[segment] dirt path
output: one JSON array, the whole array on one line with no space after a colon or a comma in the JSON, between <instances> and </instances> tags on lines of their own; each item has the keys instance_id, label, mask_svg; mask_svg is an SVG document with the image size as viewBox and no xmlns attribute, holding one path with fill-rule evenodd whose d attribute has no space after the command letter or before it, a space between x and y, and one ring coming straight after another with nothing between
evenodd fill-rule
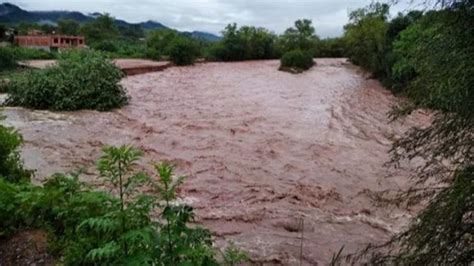
<instances>
[{"instance_id":1,"label":"dirt path","mask_svg":"<svg viewBox=\"0 0 474 266\"><path fill-rule=\"evenodd\" d=\"M123 83L131 97L130 106L108 113L85 111L66 113L55 113L12 108L5 108L6 123L15 126L24 135L25 143L22 154L28 167L39 169L36 176L38 182L53 172L70 170L85 165L88 172L93 173L93 162L99 157L101 147L106 144L115 145L131 143L145 150L145 161L171 160L176 164L178 172L189 176L180 195L196 208L198 221L213 231L220 246L231 240L249 252L256 261L272 264L294 264L299 262L301 241L303 235L303 261L307 264L326 263L343 244L347 251L362 247L365 242L381 242L407 222L411 213L398 209L378 208L370 204L367 192L403 187L411 165L392 170L382 166L388 159L391 138L400 134L410 126L428 122L428 116L418 113L401 122L389 124L386 115L395 99L374 80L366 80L358 69L341 59L320 59L317 66L306 73L295 75L277 71L279 62L275 61L200 64L192 67L170 68L165 71L124 78ZM87 178L89 182L101 185L100 181Z\"/></svg>"}]
</instances>

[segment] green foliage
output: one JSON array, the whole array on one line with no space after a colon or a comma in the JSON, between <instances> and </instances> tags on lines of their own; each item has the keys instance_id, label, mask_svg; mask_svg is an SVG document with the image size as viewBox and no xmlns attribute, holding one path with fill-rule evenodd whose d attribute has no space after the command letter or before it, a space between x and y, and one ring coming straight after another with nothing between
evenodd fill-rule
<instances>
[{"instance_id":1,"label":"green foliage","mask_svg":"<svg viewBox=\"0 0 474 266\"><path fill-rule=\"evenodd\" d=\"M47 23L43 24L34 23L23 21L17 26L18 33L21 35L26 35L31 30L38 30L43 32L47 34L52 34L55 30L56 32L56 28L54 25L48 24Z\"/></svg>"},{"instance_id":2,"label":"green foliage","mask_svg":"<svg viewBox=\"0 0 474 266\"><path fill-rule=\"evenodd\" d=\"M79 34L80 26L79 22L75 20L71 19L60 19L57 23L57 29L60 34L71 35L77 35Z\"/></svg>"},{"instance_id":3,"label":"green foliage","mask_svg":"<svg viewBox=\"0 0 474 266\"><path fill-rule=\"evenodd\" d=\"M223 37L221 41L214 44L213 45L208 52L208 59L214 60L231 61L267 59L275 58L275 46L276 36L264 28L258 28L249 26L245 26L238 28L236 24L229 24L222 33Z\"/></svg>"},{"instance_id":4,"label":"green foliage","mask_svg":"<svg viewBox=\"0 0 474 266\"><path fill-rule=\"evenodd\" d=\"M30 48L22 47L9 47L13 52L17 60L24 60L55 59L55 56L56 57L54 53L48 52L43 50Z\"/></svg>"},{"instance_id":5,"label":"green foliage","mask_svg":"<svg viewBox=\"0 0 474 266\"><path fill-rule=\"evenodd\" d=\"M227 247L223 253L223 257L224 261L223 265L231 266L238 265L245 262L249 260L249 258L247 254L243 252L239 249L231 242L228 247Z\"/></svg>"},{"instance_id":6,"label":"green foliage","mask_svg":"<svg viewBox=\"0 0 474 266\"><path fill-rule=\"evenodd\" d=\"M307 19L295 21L294 26L287 29L283 35L279 39L278 43L279 49L281 53L286 53L290 51L296 50L309 51L314 56L316 53L316 49L319 38L315 33L315 29L312 25L312 21Z\"/></svg>"},{"instance_id":7,"label":"green foliage","mask_svg":"<svg viewBox=\"0 0 474 266\"><path fill-rule=\"evenodd\" d=\"M392 48L394 41L398 39L401 32L414 23L422 16L422 12L418 11L410 11L406 15L400 14L392 20L388 22L388 5L378 3L374 3L367 7L353 11L350 15L350 23L345 26L345 32L342 40L345 46L344 53L352 62L361 66L371 72L387 86L395 92L400 92L400 88L404 85L393 74L393 66L397 60L397 56L395 56Z\"/></svg>"},{"instance_id":8,"label":"green foliage","mask_svg":"<svg viewBox=\"0 0 474 266\"><path fill-rule=\"evenodd\" d=\"M345 46L344 39L342 38L326 38L328 39L323 39L317 42L316 49L316 57L337 58L345 57Z\"/></svg>"},{"instance_id":9,"label":"green foliage","mask_svg":"<svg viewBox=\"0 0 474 266\"><path fill-rule=\"evenodd\" d=\"M92 48L106 53L109 58L147 58L145 45L143 42L125 38L121 38L111 41L104 41L96 43Z\"/></svg>"},{"instance_id":10,"label":"green foliage","mask_svg":"<svg viewBox=\"0 0 474 266\"><path fill-rule=\"evenodd\" d=\"M302 71L310 69L314 64L312 53L308 51L296 50L285 53L283 56L282 55L280 69L282 70L293 69L297 71L295 72L302 72Z\"/></svg>"},{"instance_id":11,"label":"green foliage","mask_svg":"<svg viewBox=\"0 0 474 266\"><path fill-rule=\"evenodd\" d=\"M474 65L470 59L474 54L473 48L474 44L474 20L472 14L462 11L445 10L438 12L431 12L400 34L400 38L394 44L394 53L397 59L393 67L393 76L396 81L405 86L404 93L418 106L433 108L449 112L453 112L467 116L474 110L474 96L472 84L474 84Z\"/></svg>"},{"instance_id":12,"label":"green foliage","mask_svg":"<svg viewBox=\"0 0 474 266\"><path fill-rule=\"evenodd\" d=\"M410 206L424 202L428 203L407 229L394 237L388 242L378 246L370 245L353 259L358 260L367 260L369 264L382 265L425 265L429 264L450 265L467 265L473 261L472 214L474 210L474 167L473 137L474 127L474 64L471 59L474 55L474 18L472 14L472 1L461 1L441 10L431 11L423 15L419 12L411 12L406 15L400 15L382 27L382 13L371 10L362 10L357 13L350 25L346 29L347 48L358 63L372 71L379 71L381 77L394 91L407 96L408 101L393 111L391 115L395 119L410 113L417 108L433 108L433 121L429 126L412 128L402 137L395 141L391 150L393 165L416 158L423 162L411 177L412 185L409 189L397 192L394 196L392 191L384 191L376 195L379 202ZM381 36L384 31L384 48L371 51L358 46L375 36ZM365 24L375 23L379 26L362 30ZM373 42L379 45L383 43L377 38L372 38ZM387 30L380 30L378 35L371 31L378 28Z\"/></svg>"},{"instance_id":13,"label":"green foliage","mask_svg":"<svg viewBox=\"0 0 474 266\"><path fill-rule=\"evenodd\" d=\"M192 207L176 204L176 190L185 178L173 176L174 169L171 165L164 163L153 165L158 176L152 177L143 172L136 170L142 152L130 146L104 147L104 153L98 162L98 171L112 189L111 193L96 191L78 180L78 173L67 175L56 174L41 187L23 183L13 184L0 179L0 236L7 236L23 228L38 228L49 229L51 249L61 255L64 263L68 265L88 265L92 264L111 265L218 265L209 231L197 226L188 227L194 216ZM224 253L225 263L229 266L248 258L234 246ZM144 186L151 189L151 194L141 194ZM159 219L152 219L152 214L159 214Z\"/></svg>"},{"instance_id":14,"label":"green foliage","mask_svg":"<svg viewBox=\"0 0 474 266\"><path fill-rule=\"evenodd\" d=\"M24 189L22 184L18 185L18 184L11 183L0 177L0 238L7 237L18 230L23 224L22 218L17 212L20 203L16 196L25 189Z\"/></svg>"},{"instance_id":15,"label":"green foliage","mask_svg":"<svg viewBox=\"0 0 474 266\"><path fill-rule=\"evenodd\" d=\"M0 125L0 180L6 180L10 182L28 181L32 173L32 172L24 169L19 153L18 149L22 142L21 136L15 131L11 128Z\"/></svg>"},{"instance_id":16,"label":"green foliage","mask_svg":"<svg viewBox=\"0 0 474 266\"><path fill-rule=\"evenodd\" d=\"M17 58L16 59L15 55L11 49L4 47L0 47L0 71L3 70L14 68L17 64L16 62Z\"/></svg>"},{"instance_id":17,"label":"green foliage","mask_svg":"<svg viewBox=\"0 0 474 266\"><path fill-rule=\"evenodd\" d=\"M9 70L15 68L17 65L17 61L20 60L47 59L51 59L55 57L52 53L41 50L21 47L11 46L7 46L5 47L0 47L0 71Z\"/></svg>"},{"instance_id":18,"label":"green foliage","mask_svg":"<svg viewBox=\"0 0 474 266\"><path fill-rule=\"evenodd\" d=\"M125 40L135 41L145 37L145 32L143 28L139 25L131 25L129 26L119 26L118 29L122 38L127 39Z\"/></svg>"},{"instance_id":19,"label":"green foliage","mask_svg":"<svg viewBox=\"0 0 474 266\"><path fill-rule=\"evenodd\" d=\"M120 34L119 30L115 23L115 19L108 14L104 14L91 21L87 23L81 27L80 31L85 37L87 43L91 46L93 46L98 43L105 41L112 41L119 38Z\"/></svg>"},{"instance_id":20,"label":"green foliage","mask_svg":"<svg viewBox=\"0 0 474 266\"><path fill-rule=\"evenodd\" d=\"M166 54L169 44L173 42L174 39L178 37L178 33L176 31L163 29L164 30L160 30L154 31L148 34L146 41L147 57L151 59L158 60L160 59L161 55Z\"/></svg>"},{"instance_id":21,"label":"green foliage","mask_svg":"<svg viewBox=\"0 0 474 266\"><path fill-rule=\"evenodd\" d=\"M348 55L351 61L363 67L377 76L383 75L386 68L385 63L385 40L388 28L386 21L388 13L388 5L376 3L369 6L369 7L353 11L350 15L350 23L345 26L345 32L344 37L348 50Z\"/></svg>"},{"instance_id":22,"label":"green foliage","mask_svg":"<svg viewBox=\"0 0 474 266\"><path fill-rule=\"evenodd\" d=\"M66 110L93 109L102 111L120 107L127 103L127 98L125 90L119 83L122 76L122 72L102 54L95 52L82 50L84 51L72 51L60 57L58 61L58 65L39 71L30 71L12 80L8 85L9 97L6 102L11 105L16 105L39 109Z\"/></svg>"},{"instance_id":23,"label":"green foliage","mask_svg":"<svg viewBox=\"0 0 474 266\"><path fill-rule=\"evenodd\" d=\"M104 52L114 53L118 51L118 48L115 40L103 40L93 43L91 46L93 49Z\"/></svg>"},{"instance_id":24,"label":"green foliage","mask_svg":"<svg viewBox=\"0 0 474 266\"><path fill-rule=\"evenodd\" d=\"M200 53L198 45L192 40L188 38L183 37L179 38L175 38L169 45L167 49L168 54L170 59L178 66L189 65L193 64L196 59Z\"/></svg>"}]
</instances>

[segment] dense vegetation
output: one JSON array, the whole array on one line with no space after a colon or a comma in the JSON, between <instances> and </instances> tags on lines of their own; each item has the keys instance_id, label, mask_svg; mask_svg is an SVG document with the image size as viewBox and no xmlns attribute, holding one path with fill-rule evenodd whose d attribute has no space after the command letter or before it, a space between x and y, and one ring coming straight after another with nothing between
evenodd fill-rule
<instances>
[{"instance_id":1,"label":"dense vegetation","mask_svg":"<svg viewBox=\"0 0 474 266\"><path fill-rule=\"evenodd\" d=\"M23 106L38 109L65 110L94 109L103 111L108 110L122 106L127 103L127 98L125 90L119 83L123 73L110 61L102 54L95 52L85 51L72 51L61 56L58 61L57 65L41 70L29 71L11 80L8 84L7 89L9 93L7 104Z\"/></svg>"},{"instance_id":2,"label":"dense vegetation","mask_svg":"<svg viewBox=\"0 0 474 266\"><path fill-rule=\"evenodd\" d=\"M0 47L0 71L17 67L17 61L21 60L34 59L54 59L54 54L40 50L20 47L10 46Z\"/></svg>"},{"instance_id":3,"label":"dense vegetation","mask_svg":"<svg viewBox=\"0 0 474 266\"><path fill-rule=\"evenodd\" d=\"M18 33L25 34L31 29L37 29L49 34L54 32L69 35L85 35L87 45L93 49L107 53L110 58L147 58L156 60L172 58L170 52L182 54L189 58L203 56L209 60L226 61L256 60L267 59L277 59L287 52L298 49L311 52L313 56L326 57L339 57L343 55L342 41L338 38L322 40L317 36L310 20L304 19L295 21L294 27L288 28L283 34L277 35L264 28L258 28L251 26L245 26L239 27L235 24L229 24L222 32L222 39L214 42L194 37L192 34L179 32L168 28L150 31L146 31L139 25L121 25L112 17L108 14L103 14L94 19L81 24L77 21L70 19L60 19L57 26L49 25L42 25L31 23L20 23L16 28ZM186 49L179 51L180 47L187 48L192 47L192 53L188 53ZM40 56L27 56L23 59L40 59Z\"/></svg>"},{"instance_id":4,"label":"dense vegetation","mask_svg":"<svg viewBox=\"0 0 474 266\"><path fill-rule=\"evenodd\" d=\"M297 49L298 50L293 50L286 53L282 56L280 70L288 71L292 72L299 73L310 68L315 64L313 60L313 55L308 51L304 51Z\"/></svg>"},{"instance_id":5,"label":"dense vegetation","mask_svg":"<svg viewBox=\"0 0 474 266\"><path fill-rule=\"evenodd\" d=\"M238 250L232 245L219 256L221 261L217 260L216 250L212 246L212 239L209 231L198 226L188 226L193 220L193 209L188 206L174 204L177 187L183 182L184 177L174 177L172 166L167 164L155 164L156 176L151 176L144 172L136 171L136 164L141 155L140 151L128 146L104 148L104 152L98 163L98 170L101 177L114 189L112 193L93 189L78 179L78 174L65 175L61 174L54 175L41 186L36 186L29 183L29 171L23 169L17 150L21 137L11 129L0 127L0 165L2 166L0 176L0 238L7 237L20 230L28 228L38 228L48 231L50 249L67 265L84 265L88 264L115 265L217 265L222 262L231 265L246 260L246 255ZM152 187L153 193L143 194L139 192L142 186ZM159 213L160 219L151 218L154 213Z\"/></svg>"},{"instance_id":6,"label":"dense vegetation","mask_svg":"<svg viewBox=\"0 0 474 266\"><path fill-rule=\"evenodd\" d=\"M193 64L199 55L199 47L192 39L183 37L179 37L174 39L170 44L168 48L168 52L170 60L178 66L189 65Z\"/></svg>"},{"instance_id":7,"label":"dense vegetation","mask_svg":"<svg viewBox=\"0 0 474 266\"><path fill-rule=\"evenodd\" d=\"M352 259L360 260L365 259L374 264L417 265L437 264L444 265L467 265L473 261L473 249L474 243L472 232L474 224L472 214L474 210L474 111L474 61L474 18L472 1L462 1L453 3L440 10L423 13L414 11L388 21L388 6L381 4L374 4L366 8L357 10L351 13L351 21L345 28L344 38L347 45L347 52L351 60L370 71L394 92L407 96L408 100L405 104L395 109L392 114L394 119L407 114L418 108L431 108L434 112L434 118L431 126L423 128L414 127L403 137L395 141L391 152L394 164L417 158L424 158L425 162L412 177L413 184L409 190L397 192L395 196L389 191L378 194L378 199L388 203L412 205L427 200L427 206L412 222L409 228L395 237L389 242L379 246L370 246Z\"/></svg>"},{"instance_id":8,"label":"dense vegetation","mask_svg":"<svg viewBox=\"0 0 474 266\"><path fill-rule=\"evenodd\" d=\"M294 26L287 29L282 35L278 36L264 28L258 28L251 26L243 26L238 28L236 24L229 24L222 33L222 40L211 45L206 53L209 60L234 61L249 60L272 59L279 58L286 53L294 50L309 51L312 56L317 56L322 49L319 49L321 43L310 20L305 19L296 21ZM330 47L326 46L326 51ZM330 54L328 51L326 54Z\"/></svg>"},{"instance_id":9,"label":"dense vegetation","mask_svg":"<svg viewBox=\"0 0 474 266\"><path fill-rule=\"evenodd\" d=\"M208 58L212 60L233 61L275 58L275 44L276 36L264 28L258 28L249 26L245 26L238 28L236 24L229 24L222 33L223 37L221 41L213 45L208 52Z\"/></svg>"},{"instance_id":10,"label":"dense vegetation","mask_svg":"<svg viewBox=\"0 0 474 266\"><path fill-rule=\"evenodd\" d=\"M0 179L3 179L12 182L28 181L32 173L29 171L24 169L19 155L18 149L22 141L21 136L11 128L0 125Z\"/></svg>"},{"instance_id":11,"label":"dense vegetation","mask_svg":"<svg viewBox=\"0 0 474 266\"><path fill-rule=\"evenodd\" d=\"M15 58L13 53L7 48L3 47L0 47L0 70L10 69L16 66L16 58Z\"/></svg>"}]
</instances>

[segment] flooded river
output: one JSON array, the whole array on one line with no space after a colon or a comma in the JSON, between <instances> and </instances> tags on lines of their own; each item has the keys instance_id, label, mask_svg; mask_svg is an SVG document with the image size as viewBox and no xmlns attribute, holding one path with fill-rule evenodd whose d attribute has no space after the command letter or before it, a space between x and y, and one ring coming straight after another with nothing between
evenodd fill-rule
<instances>
[{"instance_id":1,"label":"flooded river","mask_svg":"<svg viewBox=\"0 0 474 266\"><path fill-rule=\"evenodd\" d=\"M178 173L189 176L178 195L195 208L198 222L212 231L219 246L224 246L229 240L250 253L253 261L271 264L299 264L301 259L307 265L324 264L344 245L346 251L352 251L369 242L381 242L404 226L413 213L407 210L374 206L368 197L369 192L404 187L413 165L403 165L398 169L384 167L392 139L401 135L408 127L428 122L428 116L420 112L401 121L388 124L387 114L396 99L375 80L367 79L361 70L342 59L320 59L317 66L302 74L296 75L278 71L279 61L258 61L231 63L209 63L186 67L175 67L159 72L127 77L122 82L131 97L130 104L122 109L104 113L94 111L62 112L34 111L21 108L5 108L2 113L8 117L3 122L18 129L26 140L21 152L26 166L37 170L35 180L39 182L52 173L86 167L84 179L98 186L103 184L93 176L95 160L100 156L102 145L132 144L145 150L144 163L168 160L176 164Z\"/></svg>"}]
</instances>

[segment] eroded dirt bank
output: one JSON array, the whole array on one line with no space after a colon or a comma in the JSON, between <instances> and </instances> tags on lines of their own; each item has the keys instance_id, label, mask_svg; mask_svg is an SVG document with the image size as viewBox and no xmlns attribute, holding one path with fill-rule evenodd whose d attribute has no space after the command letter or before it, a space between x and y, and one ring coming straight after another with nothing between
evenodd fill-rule
<instances>
[{"instance_id":1,"label":"eroded dirt bank","mask_svg":"<svg viewBox=\"0 0 474 266\"><path fill-rule=\"evenodd\" d=\"M229 63L210 63L125 78L123 82L131 97L130 106L108 113L85 111L66 113L55 113L7 107L3 112L8 118L3 122L18 128L25 140L22 154L27 166L38 170L35 177L38 182L53 172L71 170L83 165L90 174L103 145L132 144L145 150L145 161L171 160L176 164L178 173L189 176L179 195L195 207L198 221L213 231L219 246L230 240L249 252L255 261L277 264L293 264L299 262L301 241L303 236L303 261L307 264L326 263L343 244L347 251L362 247L365 242L381 242L407 222L411 213L398 209L381 208L371 205L367 192L403 187L412 164L396 169L383 167L392 138L415 124L427 123L429 116L419 113L408 117L405 121L389 124L386 115L395 99L374 80L366 80L359 70L342 59L320 59L317 66L306 73L295 75L277 71L279 61ZM101 185L100 181L85 177L90 182Z\"/></svg>"}]
</instances>

